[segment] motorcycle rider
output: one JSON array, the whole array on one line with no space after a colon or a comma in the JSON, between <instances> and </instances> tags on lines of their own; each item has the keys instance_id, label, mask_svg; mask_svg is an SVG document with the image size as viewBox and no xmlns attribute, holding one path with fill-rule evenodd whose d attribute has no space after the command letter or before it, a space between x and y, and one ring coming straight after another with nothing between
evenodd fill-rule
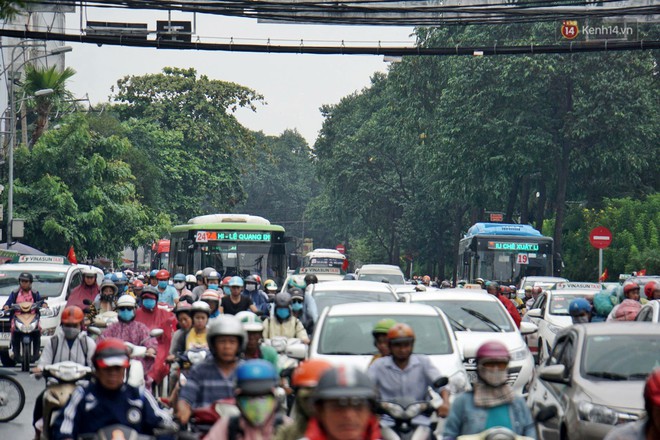
<instances>
[{"instance_id":1,"label":"motorcycle rider","mask_svg":"<svg viewBox=\"0 0 660 440\"><path fill-rule=\"evenodd\" d=\"M252 302L259 312L259 314L264 314L268 312L268 297L265 292L259 289L259 284L256 275L248 275L244 281L245 286L244 287L243 295L249 297L252 301Z\"/></svg>"},{"instance_id":2,"label":"motorcycle rider","mask_svg":"<svg viewBox=\"0 0 660 440\"><path fill-rule=\"evenodd\" d=\"M215 423L205 438L209 440L242 439L272 439L282 425L290 423L290 419L277 413L278 401L275 395L275 390L279 378L274 366L265 360L253 359L245 362L236 369L236 386L235 390L236 404L240 411L240 416L223 417Z\"/></svg>"},{"instance_id":3,"label":"motorcycle rider","mask_svg":"<svg viewBox=\"0 0 660 440\"><path fill-rule=\"evenodd\" d=\"M591 321L592 309L591 305L587 299L583 298L575 298L570 302L569 307L569 313L572 319L572 324L579 324L588 323Z\"/></svg>"},{"instance_id":4,"label":"motorcycle rider","mask_svg":"<svg viewBox=\"0 0 660 440\"><path fill-rule=\"evenodd\" d=\"M652 440L660 438L660 368L656 368L647 378L643 394L644 398L646 416L635 422L627 423L620 425L610 431L603 440Z\"/></svg>"},{"instance_id":5,"label":"motorcycle rider","mask_svg":"<svg viewBox=\"0 0 660 440\"><path fill-rule=\"evenodd\" d=\"M35 303L42 300L41 296L38 291L32 291L33 275L27 272L19 273L19 288L11 292L2 309L8 311L14 304L29 303ZM15 330L14 320L12 318L11 323L11 343L15 360L18 359L20 347L19 334ZM40 347L41 336L40 331L34 331L34 352L32 357L36 359L38 356L38 351ZM29 313L38 313L38 310L33 310ZM43 303L42 307L47 307L47 303ZM19 314L22 312L14 312Z\"/></svg>"},{"instance_id":6,"label":"motorcycle rider","mask_svg":"<svg viewBox=\"0 0 660 440\"><path fill-rule=\"evenodd\" d=\"M141 280L137 279L133 282L133 284L132 289L128 292L132 294L132 296L139 299L144 288L144 284Z\"/></svg>"},{"instance_id":7,"label":"motorcycle rider","mask_svg":"<svg viewBox=\"0 0 660 440\"><path fill-rule=\"evenodd\" d=\"M390 355L388 339L387 335L391 327L393 327L396 323L395 319L388 318L380 320L376 323L372 331L372 334L374 338L374 345L378 351L372 358L369 364L370 366L378 359Z\"/></svg>"},{"instance_id":8,"label":"motorcycle rider","mask_svg":"<svg viewBox=\"0 0 660 440\"><path fill-rule=\"evenodd\" d=\"M185 342L188 331L192 328L192 305L185 301L180 301L174 310L175 315L177 319L177 325L178 329L173 333L169 354L166 360L170 362L175 360L177 354L181 351L181 347L185 347Z\"/></svg>"},{"instance_id":9,"label":"motorcycle rider","mask_svg":"<svg viewBox=\"0 0 660 440\"><path fill-rule=\"evenodd\" d=\"M192 410L210 405L216 400L232 398L234 394L234 385L236 377L236 369L241 363L240 355L246 344L247 337L239 319L232 315L221 315L212 322L207 332L207 338L208 346L212 356L207 358L202 362L192 367L187 378L187 382L181 389L177 406L177 414L180 420L184 424L188 423L192 414Z\"/></svg>"},{"instance_id":10,"label":"motorcycle rider","mask_svg":"<svg viewBox=\"0 0 660 440\"><path fill-rule=\"evenodd\" d=\"M118 291L117 295L120 296L127 293L128 285L128 279L126 275L122 272L116 272L111 275L110 279L116 286Z\"/></svg>"},{"instance_id":11,"label":"motorcycle rider","mask_svg":"<svg viewBox=\"0 0 660 440\"><path fill-rule=\"evenodd\" d=\"M295 392L295 402L293 406L292 413L293 423L280 429L276 435L275 440L298 440L304 436L309 420L312 416L314 408L311 401L311 397L321 375L326 371L332 368L332 364L322 359L310 359L301 362L294 371L291 378L291 385Z\"/></svg>"},{"instance_id":12,"label":"motorcycle rider","mask_svg":"<svg viewBox=\"0 0 660 440\"><path fill-rule=\"evenodd\" d=\"M521 317L516 306L512 303L510 299L506 297L499 292L499 284L495 282L491 282L487 284L486 289L488 293L496 297L505 307L513 319L515 323L518 328L520 327Z\"/></svg>"},{"instance_id":13,"label":"motorcycle rider","mask_svg":"<svg viewBox=\"0 0 660 440\"><path fill-rule=\"evenodd\" d=\"M255 314L249 311L243 311L235 315L241 322L247 334L247 344L243 356L245 360L254 359L263 359L271 363L277 369L278 361L278 353L273 347L262 344L264 326L262 320Z\"/></svg>"},{"instance_id":14,"label":"motorcycle rider","mask_svg":"<svg viewBox=\"0 0 660 440\"><path fill-rule=\"evenodd\" d=\"M201 296L200 300L208 304L210 309L210 314L209 319L213 319L218 317L221 313L221 310L219 308L220 301L220 297L218 291L207 289Z\"/></svg>"},{"instance_id":15,"label":"motorcycle rider","mask_svg":"<svg viewBox=\"0 0 660 440\"><path fill-rule=\"evenodd\" d=\"M536 439L535 425L530 412L523 397L516 394L508 383L508 366L510 359L510 354L505 345L497 341L490 341L481 345L476 353L477 367L477 380L473 385L473 391L466 392L456 397L453 403L443 431L443 440L454 440L460 435L477 434L494 427L504 427L512 430L515 434L530 437Z\"/></svg>"},{"instance_id":16,"label":"motorcycle rider","mask_svg":"<svg viewBox=\"0 0 660 440\"><path fill-rule=\"evenodd\" d=\"M313 440L374 440L382 438L378 419L374 413L374 408L379 395L373 383L366 374L350 366L342 366L326 370L321 376L312 397L314 404L314 414L308 423L304 439Z\"/></svg>"},{"instance_id":17,"label":"motorcycle rider","mask_svg":"<svg viewBox=\"0 0 660 440\"><path fill-rule=\"evenodd\" d=\"M660 282L656 281L649 281L644 287L644 291L645 295L648 300L660 300Z\"/></svg>"},{"instance_id":18,"label":"motorcycle rider","mask_svg":"<svg viewBox=\"0 0 660 440\"><path fill-rule=\"evenodd\" d=\"M300 320L293 315L291 305L291 296L285 292L280 292L275 296L274 309L273 315L265 320L263 334L264 339L269 339L273 337L280 336L288 338L297 338L307 344L310 342L305 328Z\"/></svg>"},{"instance_id":19,"label":"motorcycle rider","mask_svg":"<svg viewBox=\"0 0 660 440\"><path fill-rule=\"evenodd\" d=\"M71 361L81 365L88 366L92 366L92 357L96 348L96 344L93 339L86 334L82 329L84 317L84 313L80 307L76 306L68 306L62 311L61 320L61 324L50 339L45 345L37 365L32 371L35 376L40 377L46 366L65 361ZM37 396L33 413L33 426L43 417L43 400L44 390Z\"/></svg>"},{"instance_id":20,"label":"motorcycle rider","mask_svg":"<svg viewBox=\"0 0 660 440\"><path fill-rule=\"evenodd\" d=\"M244 284L243 279L238 276L233 276L229 282L230 291L230 295L222 298L221 303L222 313L227 314L234 315L242 311L249 310L256 314L259 312L253 303L250 297L242 295Z\"/></svg>"},{"instance_id":21,"label":"motorcycle rider","mask_svg":"<svg viewBox=\"0 0 660 440\"><path fill-rule=\"evenodd\" d=\"M306 330L308 335L312 336L314 328L314 322L310 319L306 319L304 312L306 295L301 289L297 288L289 289L289 293L291 297L291 309L294 317L298 318L302 323Z\"/></svg>"},{"instance_id":22,"label":"motorcycle rider","mask_svg":"<svg viewBox=\"0 0 660 440\"><path fill-rule=\"evenodd\" d=\"M534 300L532 296L532 287L531 285L527 285L524 289L524 296L523 300L524 304L524 310L529 310Z\"/></svg>"},{"instance_id":23,"label":"motorcycle rider","mask_svg":"<svg viewBox=\"0 0 660 440\"><path fill-rule=\"evenodd\" d=\"M225 295L223 296L228 296L232 293L231 292L229 285L229 281L230 282L232 277L231 276L227 276L222 279L220 286L220 287L222 291L218 293Z\"/></svg>"},{"instance_id":24,"label":"motorcycle rider","mask_svg":"<svg viewBox=\"0 0 660 440\"><path fill-rule=\"evenodd\" d=\"M153 287L157 287L158 283L158 281L156 278L156 274L158 273L158 269L154 269L150 271L149 276L149 285L151 285Z\"/></svg>"},{"instance_id":25,"label":"motorcycle rider","mask_svg":"<svg viewBox=\"0 0 660 440\"><path fill-rule=\"evenodd\" d=\"M78 286L72 290L67 301L66 306L76 306L83 309L87 306L82 302L86 299L93 303L100 291L97 281L97 277L96 273L91 266L85 266L82 270L83 282Z\"/></svg>"},{"instance_id":26,"label":"motorcycle rider","mask_svg":"<svg viewBox=\"0 0 660 440\"><path fill-rule=\"evenodd\" d=\"M95 376L87 386L76 388L65 408L59 415L55 423L54 440L75 440L82 434L92 434L105 427L115 424L128 425L142 434L152 435L155 428L175 428L169 414L159 408L153 396L142 387L136 388L124 382L124 376L129 363L128 350L123 341L115 338L108 338L98 344L92 359L95 369Z\"/></svg>"},{"instance_id":27,"label":"motorcycle rider","mask_svg":"<svg viewBox=\"0 0 660 440\"><path fill-rule=\"evenodd\" d=\"M150 371L157 353L158 341L150 336L149 328L143 323L135 320L136 314L136 300L129 295L123 295L117 301L116 305L118 322L112 324L103 331L98 340L100 342L106 339L115 338L137 345L147 347L147 352L145 357L140 359L143 365L145 374ZM147 376L145 379L147 385L151 385L151 378Z\"/></svg>"},{"instance_id":28,"label":"motorcycle rider","mask_svg":"<svg viewBox=\"0 0 660 440\"><path fill-rule=\"evenodd\" d=\"M192 290L198 285L197 283L197 279L195 275L189 274L188 276L187 274L185 278L186 282L186 287L192 294Z\"/></svg>"},{"instance_id":29,"label":"motorcycle rider","mask_svg":"<svg viewBox=\"0 0 660 440\"><path fill-rule=\"evenodd\" d=\"M97 315L114 311L115 307L115 302L117 298L117 286L108 279L104 279L100 287L100 291L90 308L90 322L94 323L94 319Z\"/></svg>"},{"instance_id":30,"label":"motorcycle rider","mask_svg":"<svg viewBox=\"0 0 660 440\"><path fill-rule=\"evenodd\" d=\"M209 289L209 280L206 278L213 272L215 272L215 269L211 267L205 267L201 272L201 281L198 276L198 285L192 291L194 300L197 301L201 296L203 292Z\"/></svg>"},{"instance_id":31,"label":"motorcycle rider","mask_svg":"<svg viewBox=\"0 0 660 440\"><path fill-rule=\"evenodd\" d=\"M539 286L536 286L532 287L532 293L531 291L532 296L526 303L526 307L529 311L530 310L540 294L542 293L542 288Z\"/></svg>"},{"instance_id":32,"label":"motorcycle rider","mask_svg":"<svg viewBox=\"0 0 660 440\"><path fill-rule=\"evenodd\" d=\"M157 301L161 303L165 303L169 306L173 308L179 300L179 295L176 288L169 284L170 273L164 269L160 269L156 274L157 286L158 292L158 296Z\"/></svg>"},{"instance_id":33,"label":"motorcycle rider","mask_svg":"<svg viewBox=\"0 0 660 440\"><path fill-rule=\"evenodd\" d=\"M632 321L634 319L641 308L640 297L640 286L636 283L632 281L626 281L623 285L623 301L619 304L615 305L605 321Z\"/></svg>"},{"instance_id":34,"label":"motorcycle rider","mask_svg":"<svg viewBox=\"0 0 660 440\"><path fill-rule=\"evenodd\" d=\"M186 276L182 273L176 273L173 278L173 285L177 292L178 297L180 301L185 299L183 298L189 298L189 302L194 302L193 298L192 293L186 286Z\"/></svg>"},{"instance_id":35,"label":"motorcycle rider","mask_svg":"<svg viewBox=\"0 0 660 440\"><path fill-rule=\"evenodd\" d=\"M286 290L290 293L296 288L301 289L304 293L304 298L302 318L301 320L306 327L313 328L318 319L318 310L315 299L311 294L307 284L304 280L298 276L293 276L289 281L288 286ZM311 278L312 282L313 282L315 278ZM307 275L313 275L312 273Z\"/></svg>"},{"instance_id":36,"label":"motorcycle rider","mask_svg":"<svg viewBox=\"0 0 660 440\"><path fill-rule=\"evenodd\" d=\"M368 368L367 373L378 389L382 400L392 400L404 397L417 401L423 401L428 400L428 388L442 375L425 355L413 354L415 335L414 331L409 325L402 323L397 323L388 330L387 336L390 355L377 360ZM449 392L447 388L442 388L440 393L444 403L436 411L439 416L444 417L449 413ZM412 419L415 425L429 425L428 417L421 415ZM388 425L389 418L383 418Z\"/></svg>"}]
</instances>

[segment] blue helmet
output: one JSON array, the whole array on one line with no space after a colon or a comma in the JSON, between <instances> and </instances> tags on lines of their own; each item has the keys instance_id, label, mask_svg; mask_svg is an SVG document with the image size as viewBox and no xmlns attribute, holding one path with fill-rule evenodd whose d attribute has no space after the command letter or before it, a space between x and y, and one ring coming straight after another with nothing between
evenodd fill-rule
<instances>
[{"instance_id":1,"label":"blue helmet","mask_svg":"<svg viewBox=\"0 0 660 440\"><path fill-rule=\"evenodd\" d=\"M106 280L111 280L113 273L110 272L105 274L104 275L103 279Z\"/></svg>"},{"instance_id":2,"label":"blue helmet","mask_svg":"<svg viewBox=\"0 0 660 440\"><path fill-rule=\"evenodd\" d=\"M278 374L274 367L270 362L260 359L253 359L245 362L236 369L236 386L240 391L241 394L256 395L262 395L272 393L273 388L277 387L278 379Z\"/></svg>"},{"instance_id":3,"label":"blue helmet","mask_svg":"<svg viewBox=\"0 0 660 440\"><path fill-rule=\"evenodd\" d=\"M111 278L110 278L113 283L117 285L122 285L127 284L129 280L128 279L126 275L122 272L116 272L112 274Z\"/></svg>"},{"instance_id":4,"label":"blue helmet","mask_svg":"<svg viewBox=\"0 0 660 440\"><path fill-rule=\"evenodd\" d=\"M159 271L155 269L153 270L149 273L149 277L155 277L158 272Z\"/></svg>"},{"instance_id":5,"label":"blue helmet","mask_svg":"<svg viewBox=\"0 0 660 440\"><path fill-rule=\"evenodd\" d=\"M585 312L591 313L591 305L587 299L583 298L577 298L572 300L569 306L569 315L579 315Z\"/></svg>"},{"instance_id":6,"label":"blue helmet","mask_svg":"<svg viewBox=\"0 0 660 440\"><path fill-rule=\"evenodd\" d=\"M186 277L185 274L181 273L174 274L173 281L186 281Z\"/></svg>"},{"instance_id":7,"label":"blue helmet","mask_svg":"<svg viewBox=\"0 0 660 440\"><path fill-rule=\"evenodd\" d=\"M228 284L229 287L235 286L244 287L244 282L242 278L238 276L233 276L230 280Z\"/></svg>"}]
</instances>

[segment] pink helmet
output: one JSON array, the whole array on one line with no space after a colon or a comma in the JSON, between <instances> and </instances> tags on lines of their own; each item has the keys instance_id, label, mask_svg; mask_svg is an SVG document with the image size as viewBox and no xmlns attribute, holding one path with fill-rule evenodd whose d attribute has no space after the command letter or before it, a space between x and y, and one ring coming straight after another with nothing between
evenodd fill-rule
<instances>
[{"instance_id":1,"label":"pink helmet","mask_svg":"<svg viewBox=\"0 0 660 440\"><path fill-rule=\"evenodd\" d=\"M500 361L509 362L510 358L510 355L508 350L504 344L498 341L488 341L481 345L478 350L476 354L477 362Z\"/></svg>"}]
</instances>

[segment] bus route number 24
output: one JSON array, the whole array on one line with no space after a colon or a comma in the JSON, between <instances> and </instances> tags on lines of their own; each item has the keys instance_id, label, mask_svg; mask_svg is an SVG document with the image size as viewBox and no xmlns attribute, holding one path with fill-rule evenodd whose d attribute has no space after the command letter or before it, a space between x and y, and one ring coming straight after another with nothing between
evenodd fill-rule
<instances>
[{"instance_id":1,"label":"bus route number 24","mask_svg":"<svg viewBox=\"0 0 660 440\"><path fill-rule=\"evenodd\" d=\"M208 235L206 231L198 231L196 234L196 242L200 243L204 243L208 242Z\"/></svg>"}]
</instances>

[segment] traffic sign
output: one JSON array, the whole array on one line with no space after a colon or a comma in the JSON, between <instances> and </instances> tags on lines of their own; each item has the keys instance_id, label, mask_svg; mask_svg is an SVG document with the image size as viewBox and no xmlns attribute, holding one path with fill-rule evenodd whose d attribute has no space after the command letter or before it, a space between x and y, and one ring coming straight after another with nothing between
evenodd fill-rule
<instances>
[{"instance_id":1,"label":"traffic sign","mask_svg":"<svg viewBox=\"0 0 660 440\"><path fill-rule=\"evenodd\" d=\"M345 246L343 244L339 244L336 246L336 250L340 252L342 254L344 254L346 249L345 250Z\"/></svg>"},{"instance_id":2,"label":"traffic sign","mask_svg":"<svg viewBox=\"0 0 660 440\"><path fill-rule=\"evenodd\" d=\"M612 233L607 227L600 226L591 230L589 237L590 242L593 247L597 249L604 249L610 246L612 239Z\"/></svg>"}]
</instances>

